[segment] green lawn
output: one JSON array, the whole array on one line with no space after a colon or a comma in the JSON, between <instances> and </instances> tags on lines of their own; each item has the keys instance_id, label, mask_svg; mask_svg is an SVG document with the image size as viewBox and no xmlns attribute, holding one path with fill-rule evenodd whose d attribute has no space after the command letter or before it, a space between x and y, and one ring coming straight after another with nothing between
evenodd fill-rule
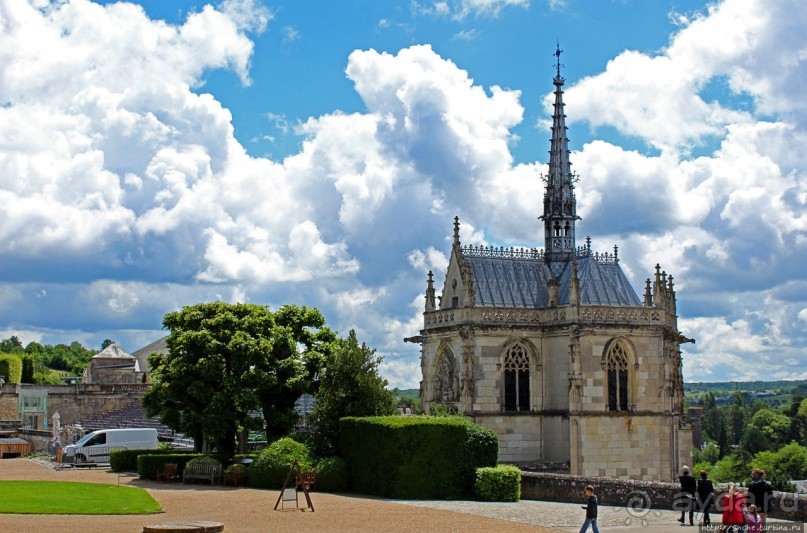
<instances>
[{"instance_id":1,"label":"green lawn","mask_svg":"<svg viewBox=\"0 0 807 533\"><path fill-rule=\"evenodd\" d=\"M161 506L142 488L104 484L68 482L6 481L0 481L0 513L21 514L69 514L84 515L149 514L161 512Z\"/></svg>"}]
</instances>

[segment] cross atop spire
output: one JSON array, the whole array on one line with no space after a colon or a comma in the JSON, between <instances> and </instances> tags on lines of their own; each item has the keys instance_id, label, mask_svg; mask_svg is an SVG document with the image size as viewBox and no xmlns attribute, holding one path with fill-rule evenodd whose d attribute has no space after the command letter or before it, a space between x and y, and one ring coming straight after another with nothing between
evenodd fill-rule
<instances>
[{"instance_id":1,"label":"cross atop spire","mask_svg":"<svg viewBox=\"0 0 807 533\"><path fill-rule=\"evenodd\" d=\"M560 70L563 65L560 62L560 57L563 51L559 47L559 42L556 41L556 50L553 54L556 58L556 65L555 63L556 71L556 78L559 79L561 78L560 74Z\"/></svg>"}]
</instances>

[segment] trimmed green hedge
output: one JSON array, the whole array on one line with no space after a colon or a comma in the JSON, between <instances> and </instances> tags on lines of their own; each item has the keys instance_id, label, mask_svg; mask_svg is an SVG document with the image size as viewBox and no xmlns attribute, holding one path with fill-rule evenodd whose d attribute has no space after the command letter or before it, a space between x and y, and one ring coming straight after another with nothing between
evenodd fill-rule
<instances>
[{"instance_id":1,"label":"trimmed green hedge","mask_svg":"<svg viewBox=\"0 0 807 533\"><path fill-rule=\"evenodd\" d=\"M486 501L519 501L520 497L521 479L521 472L519 468L509 465L499 465L495 467L485 467L476 469L476 478L474 490L475 494L479 500Z\"/></svg>"},{"instance_id":2,"label":"trimmed green hedge","mask_svg":"<svg viewBox=\"0 0 807 533\"><path fill-rule=\"evenodd\" d=\"M317 483L316 487L318 491L329 492L343 492L349 490L350 486L349 469L346 461L340 457L328 457L319 461L314 469L317 474Z\"/></svg>"},{"instance_id":3,"label":"trimmed green hedge","mask_svg":"<svg viewBox=\"0 0 807 533\"><path fill-rule=\"evenodd\" d=\"M162 455L171 454L171 455L192 453L192 451L185 452L176 450L164 449L125 449L123 450L112 450L110 453L110 466L112 471L119 472L129 472L138 470L137 461L138 456L143 455Z\"/></svg>"},{"instance_id":4,"label":"trimmed green hedge","mask_svg":"<svg viewBox=\"0 0 807 533\"><path fill-rule=\"evenodd\" d=\"M465 417L390 416L358 418L350 417L341 419L342 434L341 447L344 458L348 463L354 490L363 493L403 499L433 499L470 497L473 493L476 467L496 466L498 451L498 437L492 430L476 425Z\"/></svg>"},{"instance_id":5,"label":"trimmed green hedge","mask_svg":"<svg viewBox=\"0 0 807 533\"><path fill-rule=\"evenodd\" d=\"M20 383L22 375L22 361L19 356L12 354L0 354L0 377L4 377L7 383Z\"/></svg>"},{"instance_id":6,"label":"trimmed green hedge","mask_svg":"<svg viewBox=\"0 0 807 533\"><path fill-rule=\"evenodd\" d=\"M176 463L181 474L187 463L195 458L203 456L203 454L195 453L175 453L173 454L155 454L139 455L137 458L137 469L140 479L156 480L156 473L167 463Z\"/></svg>"}]
</instances>

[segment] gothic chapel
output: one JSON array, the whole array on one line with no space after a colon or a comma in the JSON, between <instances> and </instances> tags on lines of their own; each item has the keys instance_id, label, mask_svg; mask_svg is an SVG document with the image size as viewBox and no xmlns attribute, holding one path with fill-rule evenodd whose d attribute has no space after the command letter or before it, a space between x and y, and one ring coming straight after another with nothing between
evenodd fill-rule
<instances>
[{"instance_id":1,"label":"gothic chapel","mask_svg":"<svg viewBox=\"0 0 807 533\"><path fill-rule=\"evenodd\" d=\"M692 430L686 425L680 344L691 341L678 332L673 278L656 266L653 280L648 279L641 301L620 267L617 246L612 253L594 253L589 237L581 247L575 241L576 201L567 140L562 87L564 83L558 62L549 163L543 206L545 250L460 245L460 221L455 216L452 251L441 295L437 296L431 271L428 276L423 328L418 336L405 340L421 343L421 402L426 411L438 404L467 415L499 433L499 461L518 465L565 464L567 473L644 480L675 480L679 467L692 461Z\"/></svg>"}]
</instances>

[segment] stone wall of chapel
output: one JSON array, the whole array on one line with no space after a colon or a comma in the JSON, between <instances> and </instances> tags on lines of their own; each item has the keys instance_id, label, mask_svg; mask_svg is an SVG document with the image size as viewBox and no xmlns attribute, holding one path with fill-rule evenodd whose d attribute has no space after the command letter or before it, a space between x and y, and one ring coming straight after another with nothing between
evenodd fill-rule
<instances>
[{"instance_id":1,"label":"stone wall of chapel","mask_svg":"<svg viewBox=\"0 0 807 533\"><path fill-rule=\"evenodd\" d=\"M553 334L544 335L542 342L544 357L544 366L543 377L546 391L543 408L545 410L554 410L569 411L569 376L570 370L569 337L567 332L563 331Z\"/></svg>"},{"instance_id":2,"label":"stone wall of chapel","mask_svg":"<svg viewBox=\"0 0 807 533\"><path fill-rule=\"evenodd\" d=\"M475 374L476 395L473 406L474 411L489 412L500 412L502 408L503 383L501 366L504 348L508 342L517 339L524 339L534 346L541 368L531 368L531 407L538 410L568 410L568 375L569 371L568 340L567 335L548 337L515 330L506 334L476 335L476 350L477 366Z\"/></svg>"},{"instance_id":3,"label":"stone wall of chapel","mask_svg":"<svg viewBox=\"0 0 807 533\"><path fill-rule=\"evenodd\" d=\"M521 415L492 414L474 416L476 423L494 430L499 435L499 462L523 464L545 461L560 463L568 461L568 417L558 416L540 416L525 414Z\"/></svg>"},{"instance_id":4,"label":"stone wall of chapel","mask_svg":"<svg viewBox=\"0 0 807 533\"><path fill-rule=\"evenodd\" d=\"M677 468L676 439L674 417L651 416L591 416L575 417L580 427L579 457L580 463L579 475L608 477L639 480L671 481Z\"/></svg>"},{"instance_id":5,"label":"stone wall of chapel","mask_svg":"<svg viewBox=\"0 0 807 533\"><path fill-rule=\"evenodd\" d=\"M552 417L545 417L543 421L544 437L544 454L542 460L555 463L564 463L570 461L570 425L568 416L556 416Z\"/></svg>"},{"instance_id":6,"label":"stone wall of chapel","mask_svg":"<svg viewBox=\"0 0 807 533\"><path fill-rule=\"evenodd\" d=\"M441 347L445 345L450 349L453 354L460 377L464 370L462 358L462 347L460 338L458 332L454 331L434 338L423 344L421 355L421 367L423 379L423 389L420 394L425 395L423 399L428 402L432 401L433 385L436 358Z\"/></svg>"},{"instance_id":7,"label":"stone wall of chapel","mask_svg":"<svg viewBox=\"0 0 807 533\"><path fill-rule=\"evenodd\" d=\"M632 373L630 403L636 406L636 411L663 412L661 393L664 376L664 360L662 352L662 340L659 334L653 331L633 332L615 330L604 334L580 336L581 368L583 383L582 411L606 411L607 397L607 372L602 367L603 354L610 340L620 337L628 339L633 359L630 364L638 363L638 369L632 366L628 371Z\"/></svg>"},{"instance_id":8,"label":"stone wall of chapel","mask_svg":"<svg viewBox=\"0 0 807 533\"><path fill-rule=\"evenodd\" d=\"M443 286L442 290L440 293L441 299L436 304L438 309L460 308L464 306L464 300L465 290L459 264L456 255L452 253Z\"/></svg>"},{"instance_id":9,"label":"stone wall of chapel","mask_svg":"<svg viewBox=\"0 0 807 533\"><path fill-rule=\"evenodd\" d=\"M500 376L501 372L499 365L501 361L501 346L497 339L479 336L475 347L478 367L475 376L475 394L473 406L473 411L490 412L500 412L502 399L501 382Z\"/></svg>"}]
</instances>

